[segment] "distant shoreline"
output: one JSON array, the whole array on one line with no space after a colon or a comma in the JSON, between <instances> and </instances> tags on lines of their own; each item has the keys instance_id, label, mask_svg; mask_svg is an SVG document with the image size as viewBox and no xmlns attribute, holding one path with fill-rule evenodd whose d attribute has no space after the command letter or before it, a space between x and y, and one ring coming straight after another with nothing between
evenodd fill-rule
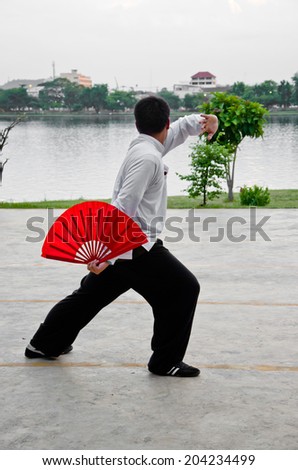
<instances>
[{"instance_id":1,"label":"distant shoreline","mask_svg":"<svg viewBox=\"0 0 298 470\"><path fill-rule=\"evenodd\" d=\"M105 117L103 118L112 117L133 117L133 111L123 112L110 112L105 110L99 113L92 112L88 112L56 111L47 111L43 112L31 111L22 112L24 111L16 112L0 112L0 118L11 118L23 116L28 117L37 117L41 118L46 117L79 117L84 118ZM273 110L269 111L269 116L298 116L298 109L282 109L278 110ZM174 111L170 111L172 116L182 116L186 113L188 114L197 112L196 110Z\"/></svg>"}]
</instances>

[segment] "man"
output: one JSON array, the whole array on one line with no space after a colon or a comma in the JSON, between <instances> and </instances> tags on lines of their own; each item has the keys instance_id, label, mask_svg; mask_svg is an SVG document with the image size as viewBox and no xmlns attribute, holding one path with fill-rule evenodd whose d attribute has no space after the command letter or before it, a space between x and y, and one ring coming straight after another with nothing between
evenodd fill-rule
<instances>
[{"instance_id":1,"label":"man","mask_svg":"<svg viewBox=\"0 0 298 470\"><path fill-rule=\"evenodd\" d=\"M199 375L200 370L183 362L189 339L200 287L196 277L167 250L158 238L165 221L167 200L166 185L167 168L162 161L162 157L168 152L185 141L188 136L207 133L209 140L217 130L218 125L216 115L192 115L179 119L170 126L170 110L168 104L161 98L153 96L139 100L135 107L135 120L139 135L131 144L116 179L112 200L112 204L137 221L149 239L148 243L110 262L101 263L94 261L88 264L89 274L82 279L80 288L54 306L38 329L25 351L26 357L31 358L41 357L52 358L68 352L72 349L72 344L81 329L86 326L100 310L131 288L143 296L152 307L154 318L153 335L151 345L153 352L148 364L148 370L156 375L182 377L194 377Z\"/></svg>"}]
</instances>

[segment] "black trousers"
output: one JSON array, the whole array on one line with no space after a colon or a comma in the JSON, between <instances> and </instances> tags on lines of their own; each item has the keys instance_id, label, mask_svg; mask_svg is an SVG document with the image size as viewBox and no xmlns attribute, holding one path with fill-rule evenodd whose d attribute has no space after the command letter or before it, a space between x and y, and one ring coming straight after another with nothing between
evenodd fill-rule
<instances>
[{"instance_id":1,"label":"black trousers","mask_svg":"<svg viewBox=\"0 0 298 470\"><path fill-rule=\"evenodd\" d=\"M142 254L130 260L119 260L98 275L90 273L82 279L80 287L53 307L31 340L31 344L39 350L50 356L58 356L70 345L74 342L80 330L86 326L100 310L109 304L119 296L131 288L143 296L152 307L154 319L153 335L151 345L153 352L148 365L149 369L154 372L166 372L174 365L182 360L185 354L189 339L200 287L196 277L164 247L162 241L158 240L149 252L143 249Z\"/></svg>"}]
</instances>

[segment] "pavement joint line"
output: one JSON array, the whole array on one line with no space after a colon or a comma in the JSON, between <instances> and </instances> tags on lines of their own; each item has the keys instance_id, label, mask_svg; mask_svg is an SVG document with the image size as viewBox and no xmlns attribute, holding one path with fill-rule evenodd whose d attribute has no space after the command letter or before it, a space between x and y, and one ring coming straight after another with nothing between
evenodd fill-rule
<instances>
[{"instance_id":1,"label":"pavement joint line","mask_svg":"<svg viewBox=\"0 0 298 470\"><path fill-rule=\"evenodd\" d=\"M199 300L198 304L205 305L237 305L260 306L285 307L298 307L298 303L293 303L277 302L277 303L257 301L209 301ZM60 301L62 299L0 299L0 303L55 303ZM148 303L144 300L135 300L116 300L112 303L125 304L144 304Z\"/></svg>"},{"instance_id":2,"label":"pavement joint line","mask_svg":"<svg viewBox=\"0 0 298 470\"><path fill-rule=\"evenodd\" d=\"M23 367L40 368L44 367L77 368L107 368L105 369L114 368L147 368L146 364L140 363L109 363L87 362L67 362L54 360L33 360L22 362L0 362L0 368L18 368ZM267 372L298 372L298 366L284 366L260 364L258 365L232 364L202 364L198 367L202 369L225 370Z\"/></svg>"}]
</instances>

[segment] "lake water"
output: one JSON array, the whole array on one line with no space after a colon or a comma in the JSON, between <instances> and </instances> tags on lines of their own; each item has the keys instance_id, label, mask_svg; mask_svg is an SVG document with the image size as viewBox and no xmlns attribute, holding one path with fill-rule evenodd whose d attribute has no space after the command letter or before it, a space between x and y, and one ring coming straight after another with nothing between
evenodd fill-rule
<instances>
[{"instance_id":1,"label":"lake water","mask_svg":"<svg viewBox=\"0 0 298 470\"><path fill-rule=\"evenodd\" d=\"M96 199L107 198L111 196L115 178L130 141L137 135L132 116L116 116L68 117L57 116L30 118L15 127L10 133L7 146L5 146L1 158L9 158L4 170L2 185L0 189L0 201L31 201L49 199L70 199L77 198ZM266 127L263 139L245 139L241 146L236 165L235 183L234 187L237 192L242 185L256 185L267 186L271 189L298 188L298 116L282 117L271 117ZM176 173L189 174L189 164L190 144L198 139L192 137L165 157L165 162L170 168L168 179L168 195L182 195L188 183L180 180ZM0 117L0 130L4 129L11 121Z\"/></svg>"}]
</instances>

